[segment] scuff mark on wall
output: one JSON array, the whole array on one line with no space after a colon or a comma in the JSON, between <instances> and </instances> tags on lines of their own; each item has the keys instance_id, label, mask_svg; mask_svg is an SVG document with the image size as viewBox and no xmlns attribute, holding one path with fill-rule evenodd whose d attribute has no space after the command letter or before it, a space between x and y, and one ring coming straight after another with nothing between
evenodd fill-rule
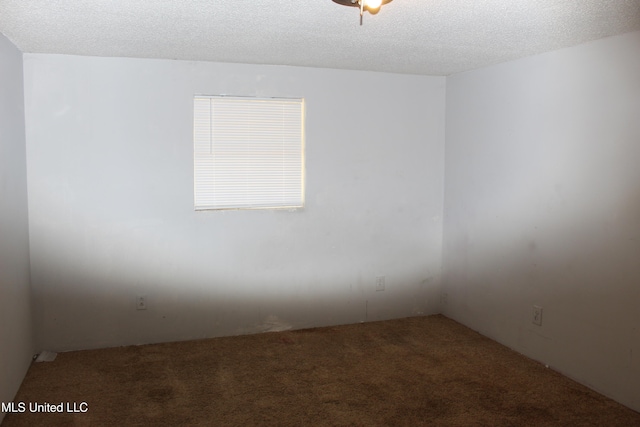
<instances>
[{"instance_id":1,"label":"scuff mark on wall","mask_svg":"<svg viewBox=\"0 0 640 427\"><path fill-rule=\"evenodd\" d=\"M258 327L258 332L275 332L284 331L292 329L292 325L286 322L274 315L268 315L264 320Z\"/></svg>"}]
</instances>

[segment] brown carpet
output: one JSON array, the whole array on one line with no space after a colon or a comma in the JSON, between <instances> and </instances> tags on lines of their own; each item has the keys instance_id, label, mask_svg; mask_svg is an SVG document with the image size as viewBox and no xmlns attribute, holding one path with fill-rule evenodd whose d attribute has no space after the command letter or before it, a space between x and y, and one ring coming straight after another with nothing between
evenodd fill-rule
<instances>
[{"instance_id":1,"label":"brown carpet","mask_svg":"<svg viewBox=\"0 0 640 427\"><path fill-rule=\"evenodd\" d=\"M8 413L2 426L184 426L195 425L245 426L249 425L310 426L420 426L640 426L640 414L598 394L498 344L443 316L429 316L353 325L186 342L63 353L53 362L33 363L16 398L27 405L26 413ZM30 413L28 405L34 402L59 404L88 402L86 413Z\"/></svg>"}]
</instances>

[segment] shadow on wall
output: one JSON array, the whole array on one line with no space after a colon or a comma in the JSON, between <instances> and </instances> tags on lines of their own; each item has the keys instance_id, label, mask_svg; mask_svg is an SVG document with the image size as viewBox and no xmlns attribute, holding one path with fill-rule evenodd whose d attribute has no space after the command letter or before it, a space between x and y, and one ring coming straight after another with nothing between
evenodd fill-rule
<instances>
[{"instance_id":1,"label":"shadow on wall","mask_svg":"<svg viewBox=\"0 0 640 427\"><path fill-rule=\"evenodd\" d=\"M322 233L311 245L295 231L302 225L295 212L237 212L233 215L204 216L194 212L196 220L182 229L167 227L159 220L131 223L111 223L98 217L95 223L77 218L65 224L36 223L32 235L38 236L38 244L31 249L37 349L58 351L183 340L368 321L438 313L439 273L430 271L423 260L427 255L417 236L402 249L380 261L378 253L366 255L372 239L396 248L401 245L383 231L374 236L362 236L363 241L346 241L336 233ZM246 218L270 218L272 227L260 230ZM377 292L375 279L378 274L386 274L386 290ZM147 310L136 310L136 296L145 296ZM373 264L387 264L383 273L376 273ZM54 218L73 216L53 214ZM216 229L210 228L211 221L216 223ZM192 240L186 236L199 236Z\"/></svg>"},{"instance_id":2,"label":"shadow on wall","mask_svg":"<svg viewBox=\"0 0 640 427\"><path fill-rule=\"evenodd\" d=\"M640 402L628 396L638 396L640 380L640 316L637 303L640 297L640 171L635 164L640 152L633 137L600 140L573 138L573 144L564 140L561 131L556 136L525 131L493 149L502 157L488 156L471 160L465 176L450 186L458 200L450 200L445 220L443 296L443 313L508 346L584 382L637 408ZM534 304L543 308L542 325L532 323Z\"/></svg>"},{"instance_id":3,"label":"shadow on wall","mask_svg":"<svg viewBox=\"0 0 640 427\"><path fill-rule=\"evenodd\" d=\"M333 292L321 289L326 285L320 280L305 285L321 291L314 292L302 292L287 284L247 281L237 278L232 282L213 278L198 285L186 280L173 286L167 283L146 286L144 291L136 290L135 283L130 287L106 278L86 276L62 283L46 282L46 288L42 286L36 300L39 340L41 348L55 351L174 341L295 329L325 325L345 324L427 314L427 283L379 292L348 287L340 291L336 285ZM137 310L138 296L144 298L144 309Z\"/></svg>"}]
</instances>

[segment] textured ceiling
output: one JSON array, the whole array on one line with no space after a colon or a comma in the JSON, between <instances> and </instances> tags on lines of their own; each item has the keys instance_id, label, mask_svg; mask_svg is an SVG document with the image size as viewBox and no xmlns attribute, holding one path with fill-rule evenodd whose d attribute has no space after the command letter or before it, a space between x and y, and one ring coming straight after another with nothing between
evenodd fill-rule
<instances>
[{"instance_id":1,"label":"textured ceiling","mask_svg":"<svg viewBox=\"0 0 640 427\"><path fill-rule=\"evenodd\" d=\"M446 75L640 29L640 0L396 0L386 5L375 15L366 13L360 27L358 9L339 5L328 0L0 0L0 31L25 52L177 59L322 67L432 75Z\"/></svg>"}]
</instances>

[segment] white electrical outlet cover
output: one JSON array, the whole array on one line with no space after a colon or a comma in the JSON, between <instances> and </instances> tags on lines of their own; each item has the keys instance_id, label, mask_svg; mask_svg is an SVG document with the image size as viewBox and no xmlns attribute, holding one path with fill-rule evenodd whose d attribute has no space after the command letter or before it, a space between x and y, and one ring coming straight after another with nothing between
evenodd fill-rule
<instances>
[{"instance_id":1,"label":"white electrical outlet cover","mask_svg":"<svg viewBox=\"0 0 640 427\"><path fill-rule=\"evenodd\" d=\"M543 308L539 306L533 306L532 321L532 323L537 324L535 325L541 326L542 322L542 318Z\"/></svg>"}]
</instances>

